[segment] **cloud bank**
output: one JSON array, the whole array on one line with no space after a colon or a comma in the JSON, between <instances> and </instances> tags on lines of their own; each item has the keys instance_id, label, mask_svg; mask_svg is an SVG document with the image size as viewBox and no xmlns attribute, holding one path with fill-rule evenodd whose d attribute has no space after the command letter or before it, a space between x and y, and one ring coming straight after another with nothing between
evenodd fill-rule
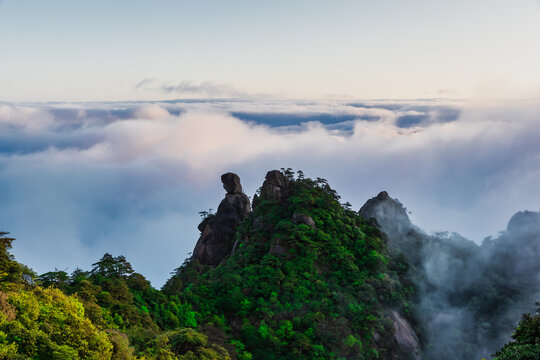
<instances>
[{"instance_id":1,"label":"cloud bank","mask_svg":"<svg viewBox=\"0 0 540 360\"><path fill-rule=\"evenodd\" d=\"M539 104L535 102L480 104L433 101L380 101L364 102L318 101L207 100L138 103L0 104L0 231L10 231L17 239L13 250L19 260L32 266L40 273L56 268L90 267L105 252L126 255L137 271L149 277L155 286L161 285L173 269L181 264L197 240L198 211L216 207L224 193L219 180L220 173L231 171L239 173L247 194L251 196L261 184L267 170L286 167L303 170L307 176L325 178L355 209L381 190L386 190L409 208L414 222L429 231L449 230L456 231L477 242L503 229L511 215L520 210L540 209L540 147Z\"/></svg>"}]
</instances>

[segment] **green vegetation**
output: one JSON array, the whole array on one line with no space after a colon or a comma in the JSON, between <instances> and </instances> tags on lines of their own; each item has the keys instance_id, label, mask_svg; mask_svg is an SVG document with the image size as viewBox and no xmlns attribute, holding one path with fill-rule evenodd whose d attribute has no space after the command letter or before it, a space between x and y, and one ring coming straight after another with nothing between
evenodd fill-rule
<instances>
[{"instance_id":1,"label":"green vegetation","mask_svg":"<svg viewBox=\"0 0 540 360\"><path fill-rule=\"evenodd\" d=\"M38 277L26 267L16 262L8 251L14 239L7 237L7 233L0 233L1 276L0 281L0 359L157 359L161 360L192 359L230 359L226 350L208 341L207 337L194 329L197 325L191 306L180 302L176 296L167 296L151 287L148 281L141 275L134 272L124 256L114 257L106 253L88 273L77 268L69 277L66 272L55 270Z\"/></svg>"},{"instance_id":2,"label":"green vegetation","mask_svg":"<svg viewBox=\"0 0 540 360\"><path fill-rule=\"evenodd\" d=\"M147 360L306 359L407 359L410 354L403 351L394 333L396 316L415 324L414 310L410 304L415 295L412 284L405 279L409 266L401 254L394 255L388 250L385 238L376 227L350 209L350 203L340 204L338 195L323 178L308 179L299 171L296 179L291 169L282 169L283 183L278 193L262 187L253 201L253 210L236 229L234 246L218 266L202 265L197 258L189 258L176 270L161 291L152 288L143 275L136 273L125 257L106 254L87 271L76 269L70 274L58 269L38 276L27 267L15 261L9 252L13 239L0 232L0 359L143 359ZM540 355L540 316L526 314L514 335L514 340L496 354L497 360L516 359L538 359ZM201 213L204 222L217 215L210 211Z\"/></svg>"},{"instance_id":3,"label":"green vegetation","mask_svg":"<svg viewBox=\"0 0 540 360\"><path fill-rule=\"evenodd\" d=\"M281 199L262 196L255 202L253 211L243 222L236 234L237 250L217 267L203 266L195 259L189 259L163 287L164 293L178 296L182 302L191 304L197 312L197 320L210 334L223 334L241 359L367 359L386 358L385 353L390 349L375 343L375 338L392 339L392 325L384 316L384 309L401 309L406 315L410 310L407 300L410 290L402 286L395 262L390 259L386 246L378 230L353 211L339 203L339 198L323 179L312 180L301 177L294 179L289 170L287 191Z\"/></svg>"},{"instance_id":4,"label":"green vegetation","mask_svg":"<svg viewBox=\"0 0 540 360\"><path fill-rule=\"evenodd\" d=\"M525 360L535 360L540 359L540 309L533 315L525 314L512 337L514 340L504 346L505 347L495 354L495 360L512 360L516 359Z\"/></svg>"}]
</instances>

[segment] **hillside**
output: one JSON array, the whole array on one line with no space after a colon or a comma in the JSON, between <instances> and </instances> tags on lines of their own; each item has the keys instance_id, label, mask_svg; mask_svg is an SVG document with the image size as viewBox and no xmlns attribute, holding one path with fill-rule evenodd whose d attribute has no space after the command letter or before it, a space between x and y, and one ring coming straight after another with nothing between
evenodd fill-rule
<instances>
[{"instance_id":1,"label":"hillside","mask_svg":"<svg viewBox=\"0 0 540 360\"><path fill-rule=\"evenodd\" d=\"M144 277L135 271L125 257L106 254L88 270L76 269L70 274L57 269L39 276L26 266L17 262L9 252L13 241L6 233L0 233L0 358L4 359L244 359L451 359L459 360L487 358L507 343L522 313L532 313L539 291L539 264L540 214L532 212L520 212L511 219L505 232L479 246L455 234L428 235L411 223L403 205L384 192L366 202L359 212L352 210L329 185L326 180L305 178L302 172L283 169L268 172L252 203L244 193L238 176L229 172L221 177L226 194L215 214L202 211L201 235L190 258L177 268L161 290L154 289ZM497 355L497 359L536 359L539 344L538 315L526 315L510 342Z\"/></svg>"},{"instance_id":2,"label":"hillside","mask_svg":"<svg viewBox=\"0 0 540 360\"><path fill-rule=\"evenodd\" d=\"M223 333L232 341L241 359L374 359L378 358L393 359L418 358L418 340L406 318L410 316L411 307L408 301L413 289L404 285L401 280L407 265L390 257L384 237L378 229L346 206L340 204L338 195L323 179L313 180L299 176L296 180L291 172L271 171L253 201L253 211L249 212L244 203L241 188L235 189L226 182L231 173L222 178L228 193L215 214L205 219L199 228L203 232L192 256L164 286L164 293L177 295L184 301L191 304L211 331Z\"/></svg>"}]
</instances>

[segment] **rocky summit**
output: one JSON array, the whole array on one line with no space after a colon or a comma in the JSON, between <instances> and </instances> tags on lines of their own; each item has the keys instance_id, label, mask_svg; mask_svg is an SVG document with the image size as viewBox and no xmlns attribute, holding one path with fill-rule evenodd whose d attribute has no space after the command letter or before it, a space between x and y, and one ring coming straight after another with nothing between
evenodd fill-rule
<instances>
[{"instance_id":1,"label":"rocky summit","mask_svg":"<svg viewBox=\"0 0 540 360\"><path fill-rule=\"evenodd\" d=\"M368 200L359 211L360 215L367 219L375 219L377 222L384 230L388 234L404 235L409 231L411 224L405 208L398 200L392 199L386 191L382 191L375 197Z\"/></svg>"}]
</instances>

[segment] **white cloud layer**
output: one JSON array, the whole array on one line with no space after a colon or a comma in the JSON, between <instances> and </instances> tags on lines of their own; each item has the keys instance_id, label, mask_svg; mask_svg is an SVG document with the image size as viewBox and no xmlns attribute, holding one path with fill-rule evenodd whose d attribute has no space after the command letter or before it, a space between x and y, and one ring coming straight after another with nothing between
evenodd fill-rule
<instances>
[{"instance_id":1,"label":"white cloud layer","mask_svg":"<svg viewBox=\"0 0 540 360\"><path fill-rule=\"evenodd\" d=\"M383 190L400 199L412 212L412 221L429 231L444 230L457 231L476 241L505 229L509 217L520 209L540 210L540 103L530 102L489 104L424 102L374 102L370 103L250 101L138 103L0 105L0 231L10 231L17 239L14 251L18 259L42 273L51 269L80 266L87 268L105 252L126 255L138 271L149 277L157 287L166 280L170 271L180 265L197 240L198 211L216 207L224 194L219 179L221 172L232 171L240 174L247 195L252 195L261 184L267 170L286 167L303 170L307 176L326 178L335 189L358 210L368 198ZM274 122L288 119L286 125L277 128Z\"/></svg>"}]
</instances>

